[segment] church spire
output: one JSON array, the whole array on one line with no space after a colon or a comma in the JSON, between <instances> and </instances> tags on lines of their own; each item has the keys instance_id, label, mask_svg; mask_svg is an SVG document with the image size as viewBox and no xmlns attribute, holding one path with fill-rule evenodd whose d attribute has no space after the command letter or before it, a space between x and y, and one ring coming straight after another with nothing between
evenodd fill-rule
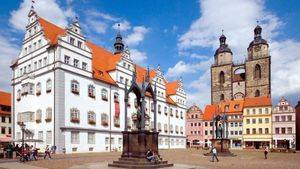
<instances>
[{"instance_id":1,"label":"church spire","mask_svg":"<svg viewBox=\"0 0 300 169\"><path fill-rule=\"evenodd\" d=\"M118 30L115 40L114 46L115 50L114 54L118 54L122 52L124 49L124 45L122 39L122 37L120 31L120 24L118 24Z\"/></svg>"}]
</instances>

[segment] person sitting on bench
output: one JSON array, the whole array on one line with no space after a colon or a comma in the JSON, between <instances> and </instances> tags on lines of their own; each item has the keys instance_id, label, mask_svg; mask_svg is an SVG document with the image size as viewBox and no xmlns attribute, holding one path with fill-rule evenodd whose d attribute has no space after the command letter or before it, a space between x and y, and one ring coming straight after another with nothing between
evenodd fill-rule
<instances>
[{"instance_id":1,"label":"person sitting on bench","mask_svg":"<svg viewBox=\"0 0 300 169\"><path fill-rule=\"evenodd\" d=\"M148 161L157 163L158 161L159 163L159 158L154 152L153 153L151 149L149 149L146 154L146 157Z\"/></svg>"}]
</instances>

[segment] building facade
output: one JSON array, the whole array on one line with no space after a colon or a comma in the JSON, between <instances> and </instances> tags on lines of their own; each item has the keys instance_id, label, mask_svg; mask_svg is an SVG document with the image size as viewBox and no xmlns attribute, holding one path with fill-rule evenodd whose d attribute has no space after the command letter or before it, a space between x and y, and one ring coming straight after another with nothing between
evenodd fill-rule
<instances>
[{"instance_id":1,"label":"building facade","mask_svg":"<svg viewBox=\"0 0 300 169\"><path fill-rule=\"evenodd\" d=\"M129 86L135 71L138 84L142 82L148 73L152 84L157 86L157 128L160 132L159 139L159 148L184 148L186 144L185 131L186 96L181 79L169 83L158 66L156 69L148 70L132 62L130 51L125 49L120 32L116 36L114 45L115 51L110 52L86 39L81 29L79 21L75 20L66 28L62 28L38 16L35 11L31 10L28 15L28 22L21 52L12 65L13 76L12 80L13 94L13 110L14 138L21 138L19 123L24 121L26 128L32 133L25 136L32 138L43 140L42 144L37 142L37 147L56 146L58 152L66 152L113 151L122 149L122 133L125 119L128 119L128 127L134 129L132 120L137 111L135 95L131 92L128 105L124 104L124 92L125 82ZM146 102L147 108L146 112L149 118L146 125L149 130L153 129L153 100L147 97ZM128 106L128 118L124 116L124 106Z\"/></svg>"},{"instance_id":2,"label":"building facade","mask_svg":"<svg viewBox=\"0 0 300 169\"><path fill-rule=\"evenodd\" d=\"M259 25L254 30L254 39L249 45L247 49L248 55L244 63L233 63L232 52L228 45L226 43L226 37L222 34L219 39L220 45L214 55L214 62L211 67L211 103L214 104L219 102L223 100L240 99L247 97L253 97L266 96L270 95L271 87L271 83L270 79L271 73L271 65L269 53L269 46L266 40L263 39L261 35L262 29Z\"/></svg>"},{"instance_id":3,"label":"building facade","mask_svg":"<svg viewBox=\"0 0 300 169\"><path fill-rule=\"evenodd\" d=\"M10 138L12 133L12 128L11 111L11 94L6 92L0 91L0 118L1 116L0 126L1 130L0 134L0 138Z\"/></svg>"},{"instance_id":4,"label":"building facade","mask_svg":"<svg viewBox=\"0 0 300 169\"><path fill-rule=\"evenodd\" d=\"M281 98L279 102L274 108L272 114L273 135L273 140L274 148L295 148L296 131L296 127L295 122L296 120L295 111L291 104L284 98Z\"/></svg>"},{"instance_id":5,"label":"building facade","mask_svg":"<svg viewBox=\"0 0 300 169\"><path fill-rule=\"evenodd\" d=\"M295 105L296 120L296 150L300 150L300 102L299 100L296 106Z\"/></svg>"},{"instance_id":6,"label":"building facade","mask_svg":"<svg viewBox=\"0 0 300 169\"><path fill-rule=\"evenodd\" d=\"M213 121L214 115L216 115L218 107L215 105L206 105L203 116L203 137L204 147L210 147L211 145L211 139L212 139L214 134L213 132L214 128L213 125Z\"/></svg>"},{"instance_id":7,"label":"building facade","mask_svg":"<svg viewBox=\"0 0 300 169\"><path fill-rule=\"evenodd\" d=\"M202 110L198 107L199 106L193 105L188 110L186 114L186 125L185 127L186 131L187 143L187 147L202 147L204 146L203 137L203 114Z\"/></svg>"},{"instance_id":8,"label":"building facade","mask_svg":"<svg viewBox=\"0 0 300 169\"><path fill-rule=\"evenodd\" d=\"M271 98L267 97L256 97L252 98L246 98L244 103L243 118L243 148L251 148L260 149L264 147L262 146L268 146L272 149L272 105Z\"/></svg>"}]
</instances>

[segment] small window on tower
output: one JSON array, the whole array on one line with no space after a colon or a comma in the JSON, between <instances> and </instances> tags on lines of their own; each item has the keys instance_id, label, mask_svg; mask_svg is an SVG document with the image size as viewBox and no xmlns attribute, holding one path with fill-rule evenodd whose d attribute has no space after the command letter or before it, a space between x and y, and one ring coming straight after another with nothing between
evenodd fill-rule
<instances>
[{"instance_id":1,"label":"small window on tower","mask_svg":"<svg viewBox=\"0 0 300 169\"><path fill-rule=\"evenodd\" d=\"M219 75L219 81L221 85L225 83L225 76L223 71L221 71Z\"/></svg>"},{"instance_id":2,"label":"small window on tower","mask_svg":"<svg viewBox=\"0 0 300 169\"><path fill-rule=\"evenodd\" d=\"M256 90L255 95L255 97L259 97L260 95L260 91L258 90Z\"/></svg>"},{"instance_id":3,"label":"small window on tower","mask_svg":"<svg viewBox=\"0 0 300 169\"><path fill-rule=\"evenodd\" d=\"M220 98L221 101L224 100L224 94L222 94L221 93Z\"/></svg>"}]
</instances>

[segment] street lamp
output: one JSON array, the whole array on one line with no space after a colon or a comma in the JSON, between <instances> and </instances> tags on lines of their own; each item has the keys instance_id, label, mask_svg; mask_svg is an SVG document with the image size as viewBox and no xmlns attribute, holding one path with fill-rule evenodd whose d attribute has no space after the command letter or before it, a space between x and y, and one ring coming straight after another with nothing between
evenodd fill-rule
<instances>
[{"instance_id":1,"label":"street lamp","mask_svg":"<svg viewBox=\"0 0 300 169\"><path fill-rule=\"evenodd\" d=\"M20 126L22 133L22 154L24 151L24 136L25 128L26 124L25 126L24 122L20 122L19 126Z\"/></svg>"}]
</instances>

